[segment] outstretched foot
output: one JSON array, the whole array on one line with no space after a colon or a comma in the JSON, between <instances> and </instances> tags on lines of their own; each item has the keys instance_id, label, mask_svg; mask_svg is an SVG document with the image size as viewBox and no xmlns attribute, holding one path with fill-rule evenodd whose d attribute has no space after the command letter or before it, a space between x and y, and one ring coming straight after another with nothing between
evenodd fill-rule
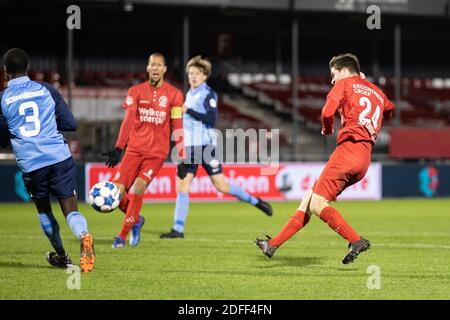
<instances>
[{"instance_id":1,"label":"outstretched foot","mask_svg":"<svg viewBox=\"0 0 450 320\"><path fill-rule=\"evenodd\" d=\"M273 211L272 206L268 203L264 201L260 198L256 198L258 199L258 203L255 206L262 211L268 216L272 216L273 215Z\"/></svg>"},{"instance_id":2,"label":"outstretched foot","mask_svg":"<svg viewBox=\"0 0 450 320\"><path fill-rule=\"evenodd\" d=\"M266 235L267 239L267 240L256 238L255 243L262 251L264 255L266 255L269 259L273 256L275 252L278 248L277 246L273 246L269 244L270 237Z\"/></svg>"},{"instance_id":3,"label":"outstretched foot","mask_svg":"<svg viewBox=\"0 0 450 320\"><path fill-rule=\"evenodd\" d=\"M363 238L361 238L361 239L355 242L349 244L349 251L347 255L343 258L342 263L344 264L348 264L353 262L361 252L363 252L369 249L371 245L369 241Z\"/></svg>"}]
</instances>

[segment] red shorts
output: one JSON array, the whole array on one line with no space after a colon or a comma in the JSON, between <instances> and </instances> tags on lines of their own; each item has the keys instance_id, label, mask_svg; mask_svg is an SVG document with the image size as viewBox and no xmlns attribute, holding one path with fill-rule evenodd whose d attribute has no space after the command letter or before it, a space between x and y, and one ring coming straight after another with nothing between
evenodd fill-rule
<instances>
[{"instance_id":1,"label":"red shorts","mask_svg":"<svg viewBox=\"0 0 450 320\"><path fill-rule=\"evenodd\" d=\"M113 181L121 184L125 185L127 191L129 190L137 177L141 178L148 183L150 183L154 177L155 177L162 166L165 160L166 159L152 157L150 156L126 151L124 156L119 165Z\"/></svg>"},{"instance_id":2,"label":"red shorts","mask_svg":"<svg viewBox=\"0 0 450 320\"><path fill-rule=\"evenodd\" d=\"M368 142L361 142L345 141L336 147L320 176L313 186L313 192L324 197L326 199L330 201L336 201L336 197L342 193L344 189L358 182L365 176L371 161L371 153L372 145Z\"/></svg>"}]
</instances>

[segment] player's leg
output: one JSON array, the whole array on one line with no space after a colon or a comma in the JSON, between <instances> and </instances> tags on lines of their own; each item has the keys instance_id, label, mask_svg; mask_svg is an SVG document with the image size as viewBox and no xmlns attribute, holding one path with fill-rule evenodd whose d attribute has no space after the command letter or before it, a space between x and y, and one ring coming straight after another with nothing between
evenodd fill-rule
<instances>
[{"instance_id":1,"label":"player's leg","mask_svg":"<svg viewBox=\"0 0 450 320\"><path fill-rule=\"evenodd\" d=\"M328 224L330 228L334 230L350 243L360 240L361 238L356 232L345 220L339 212L334 208L329 205L329 200L320 195L313 193L311 200L310 207L311 212L316 215L322 220Z\"/></svg>"},{"instance_id":2,"label":"player's leg","mask_svg":"<svg viewBox=\"0 0 450 320\"><path fill-rule=\"evenodd\" d=\"M95 262L95 254L92 234L91 236L88 230L88 225L86 219L78 210L76 190L76 165L71 156L66 160L51 166L50 181L50 187L52 194L56 196L60 205L63 214L70 229L80 242L80 266L83 272L90 272L93 270Z\"/></svg>"},{"instance_id":3,"label":"player's leg","mask_svg":"<svg viewBox=\"0 0 450 320\"><path fill-rule=\"evenodd\" d=\"M239 186L229 182L225 179L219 159L216 158L215 153L215 149L212 145L204 147L203 153L202 165L203 167L210 177L213 184L218 191L222 193L229 194L234 196L241 201L246 202L256 207L269 216L273 215L273 210L270 204L259 198L253 196L245 191Z\"/></svg>"},{"instance_id":4,"label":"player's leg","mask_svg":"<svg viewBox=\"0 0 450 320\"><path fill-rule=\"evenodd\" d=\"M174 212L174 223L170 232L161 234L159 238L167 238L171 239L176 238L184 238L184 230L186 221L189 211L189 190L191 183L195 176L198 169L198 165L202 163L203 155L203 147L186 147L186 153L188 157L184 162L177 167L176 184L177 197Z\"/></svg>"},{"instance_id":5,"label":"player's leg","mask_svg":"<svg viewBox=\"0 0 450 320\"><path fill-rule=\"evenodd\" d=\"M35 204L38 211L38 215L40 224L43 231L46 235L55 251L59 255L65 255L66 253L64 249L60 234L60 228L58 223L54 216L52 211L49 197L39 199L34 199Z\"/></svg>"},{"instance_id":6,"label":"player's leg","mask_svg":"<svg viewBox=\"0 0 450 320\"><path fill-rule=\"evenodd\" d=\"M134 182L135 178L139 175L139 168L141 164L142 160L142 156L134 153L127 150L124 155L121 162L118 166L112 182L114 183L119 190L121 200L119 205L119 209L126 215L128 204L129 204L128 191L131 187Z\"/></svg>"},{"instance_id":7,"label":"player's leg","mask_svg":"<svg viewBox=\"0 0 450 320\"><path fill-rule=\"evenodd\" d=\"M271 205L260 198L256 197L245 191L237 185L228 182L225 177L222 173L216 173L211 175L210 176L213 184L218 191L222 193L229 194L234 196L241 201L246 202L256 207L268 216L272 216L273 212ZM207 165L203 167L210 173Z\"/></svg>"},{"instance_id":8,"label":"player's leg","mask_svg":"<svg viewBox=\"0 0 450 320\"><path fill-rule=\"evenodd\" d=\"M77 238L77 239L81 239L84 235L88 233L88 226L87 222L85 218L78 210L77 199L77 195L72 195L71 197L65 198L58 198L59 203L63 214L66 219L68 225L72 232Z\"/></svg>"},{"instance_id":9,"label":"player's leg","mask_svg":"<svg viewBox=\"0 0 450 320\"><path fill-rule=\"evenodd\" d=\"M171 239L176 238L184 238L184 229L186 221L189 211L189 191L190 185L195 175L198 165L192 164L184 168L187 172L186 176L181 180L177 175L176 180L176 185L177 195L175 207L174 212L174 223L172 228L170 232L161 234L159 238L167 238Z\"/></svg>"},{"instance_id":10,"label":"player's leg","mask_svg":"<svg viewBox=\"0 0 450 320\"><path fill-rule=\"evenodd\" d=\"M60 234L60 228L58 223L52 212L50 201L49 197L41 199L35 199L35 203L38 210L38 215L40 224L42 229L46 235L55 251L56 252L47 252L47 261L52 265L56 267L64 268L73 264L69 256L65 251L62 240Z\"/></svg>"},{"instance_id":11,"label":"player's leg","mask_svg":"<svg viewBox=\"0 0 450 320\"><path fill-rule=\"evenodd\" d=\"M309 209L309 205L311 200L312 192L313 194L311 187L305 194L302 200L300 205L295 213L288 221L278 234L273 238L268 237L268 240L259 239L257 238L255 243L260 247L264 254L270 258L272 257L278 247L279 247L305 226L307 225L310 219L311 213Z\"/></svg>"},{"instance_id":12,"label":"player's leg","mask_svg":"<svg viewBox=\"0 0 450 320\"><path fill-rule=\"evenodd\" d=\"M133 246L138 246L140 239L140 230L145 222L145 219L140 214L143 202L144 194L152 180L157 174L164 163L164 159L154 158L144 158L139 167L139 175L134 181L127 195L129 203L128 204L122 228L119 234L115 239L113 244L113 248L120 248L124 246L126 238L132 228L134 227L133 235L130 239L130 244Z\"/></svg>"},{"instance_id":13,"label":"player's leg","mask_svg":"<svg viewBox=\"0 0 450 320\"><path fill-rule=\"evenodd\" d=\"M121 230L116 238L114 239L113 248L121 248L125 246L125 242L128 235L133 226L137 223L144 224L144 218L140 216L140 212L142 207L144 194L149 184L150 183L140 177L137 177L134 182L127 195L128 199L128 203L124 220L122 226Z\"/></svg>"},{"instance_id":14,"label":"player's leg","mask_svg":"<svg viewBox=\"0 0 450 320\"><path fill-rule=\"evenodd\" d=\"M229 194L234 196L241 201L246 202L256 207L266 214L266 215L271 216L273 212L271 205L259 198L253 196L245 191L237 185L228 182L225 178L220 161L216 156L215 151L215 145L209 145L202 148L202 156L201 163L203 167L210 177L213 184L218 191L222 193Z\"/></svg>"},{"instance_id":15,"label":"player's leg","mask_svg":"<svg viewBox=\"0 0 450 320\"><path fill-rule=\"evenodd\" d=\"M348 241L349 252L344 258L342 262L346 264L353 262L360 253L370 248L370 242L359 235L341 215L338 210L329 205L329 201L323 197L314 193L313 194L310 206L312 212L329 225L329 227L335 231L345 239Z\"/></svg>"},{"instance_id":16,"label":"player's leg","mask_svg":"<svg viewBox=\"0 0 450 320\"><path fill-rule=\"evenodd\" d=\"M58 223L53 214L49 197L49 187L48 182L49 168L47 167L29 173L23 173L23 179L24 183L36 207L41 228L49 240L55 252L47 252L47 259L50 264L57 267L66 267L72 263L65 251L60 234L60 228Z\"/></svg>"},{"instance_id":17,"label":"player's leg","mask_svg":"<svg viewBox=\"0 0 450 320\"><path fill-rule=\"evenodd\" d=\"M124 155L117 169L116 173L114 177L113 182L119 189L121 197L121 201L119 205L119 209L126 215L129 208L130 200L129 191L139 173L140 166L143 160L142 155L134 153L127 150ZM117 235L114 239L112 247L115 248L120 248L125 246L125 239Z\"/></svg>"},{"instance_id":18,"label":"player's leg","mask_svg":"<svg viewBox=\"0 0 450 320\"><path fill-rule=\"evenodd\" d=\"M126 214L126 211L129 201L128 199L126 190L127 190L125 185L117 181L112 182L115 184L119 191L120 197L119 209L125 214Z\"/></svg>"},{"instance_id":19,"label":"player's leg","mask_svg":"<svg viewBox=\"0 0 450 320\"><path fill-rule=\"evenodd\" d=\"M335 201L337 196L347 187L359 181L366 174L370 161L370 152L360 143L347 142L339 146L335 150L321 175L313 187L313 193L309 208L312 213L320 217L332 229L348 241L350 250L342 262L346 264L353 261L359 253L366 250L370 247L370 243L359 235L342 216L338 210L329 205L329 201Z\"/></svg>"}]
</instances>

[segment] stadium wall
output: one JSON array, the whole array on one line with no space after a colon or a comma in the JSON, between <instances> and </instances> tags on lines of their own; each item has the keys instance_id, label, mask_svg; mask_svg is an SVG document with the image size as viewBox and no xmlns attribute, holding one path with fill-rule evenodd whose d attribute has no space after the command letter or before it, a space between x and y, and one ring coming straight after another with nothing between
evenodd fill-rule
<instances>
[{"instance_id":1,"label":"stadium wall","mask_svg":"<svg viewBox=\"0 0 450 320\"><path fill-rule=\"evenodd\" d=\"M383 165L382 184L382 190L383 198L396 197L446 197L450 196L450 165L435 165L431 162L423 165L415 164L391 165Z\"/></svg>"},{"instance_id":2,"label":"stadium wall","mask_svg":"<svg viewBox=\"0 0 450 320\"><path fill-rule=\"evenodd\" d=\"M450 165L436 165L430 162L425 164L406 164L384 165L374 162L364 180L352 187L340 199L358 199L375 200L383 198L400 197L450 197ZM281 163L274 176L261 176L260 171L261 167L256 165L224 165L224 172L231 180L247 189L248 191L272 201L299 200L319 175L324 163ZM22 181L19 169L14 165L0 165L0 202L21 202L30 200ZM159 175L150 186L146 194L146 202L173 202L176 196L175 189L175 166L171 164L165 164ZM85 201L87 192L94 183L103 180L111 180L114 170L108 169L100 163L77 164L77 192L81 201ZM211 184L203 169L199 169L196 181L192 185L191 200L196 201L232 201L234 198L218 193Z\"/></svg>"}]
</instances>

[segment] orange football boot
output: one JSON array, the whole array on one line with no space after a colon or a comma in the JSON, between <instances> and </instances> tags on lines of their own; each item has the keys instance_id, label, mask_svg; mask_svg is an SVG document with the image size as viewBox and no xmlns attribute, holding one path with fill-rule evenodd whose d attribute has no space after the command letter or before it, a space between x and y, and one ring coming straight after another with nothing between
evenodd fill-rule
<instances>
[{"instance_id":1,"label":"orange football boot","mask_svg":"<svg viewBox=\"0 0 450 320\"><path fill-rule=\"evenodd\" d=\"M95 262L95 254L93 240L93 238L89 233L85 233L80 240L80 267L82 271L86 273L89 272L93 271L94 266Z\"/></svg>"}]
</instances>

